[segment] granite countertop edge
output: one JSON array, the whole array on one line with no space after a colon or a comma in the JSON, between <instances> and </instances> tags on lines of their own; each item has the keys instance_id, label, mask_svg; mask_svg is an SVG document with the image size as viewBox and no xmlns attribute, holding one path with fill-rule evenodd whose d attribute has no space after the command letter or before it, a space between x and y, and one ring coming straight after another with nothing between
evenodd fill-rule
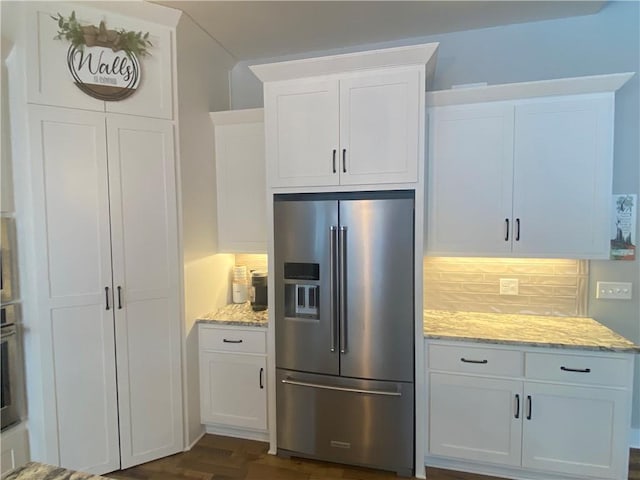
<instances>
[{"instance_id":1,"label":"granite countertop edge","mask_svg":"<svg viewBox=\"0 0 640 480\"><path fill-rule=\"evenodd\" d=\"M441 311L435 310L425 310L423 314L423 334L426 339L489 344L540 347L557 349L625 353L640 353L640 346L621 336L604 325L589 317L557 317L516 314Z\"/></svg>"},{"instance_id":2,"label":"granite countertop edge","mask_svg":"<svg viewBox=\"0 0 640 480\"><path fill-rule=\"evenodd\" d=\"M260 327L264 328L268 327L268 310L254 311L249 301L241 304L228 304L213 312L206 313L197 319L197 323L225 326L256 327Z\"/></svg>"},{"instance_id":3,"label":"granite countertop edge","mask_svg":"<svg viewBox=\"0 0 640 480\"><path fill-rule=\"evenodd\" d=\"M111 479L111 477L102 476L68 469L38 462L30 462L5 474L2 477L3 480L91 480L102 480Z\"/></svg>"},{"instance_id":4,"label":"granite countertop edge","mask_svg":"<svg viewBox=\"0 0 640 480\"><path fill-rule=\"evenodd\" d=\"M211 324L223 326L233 326L256 327L260 327L264 328L268 327L268 321L236 320L214 319L202 319L198 319L196 323L205 324Z\"/></svg>"},{"instance_id":5,"label":"granite countertop edge","mask_svg":"<svg viewBox=\"0 0 640 480\"><path fill-rule=\"evenodd\" d=\"M527 340L488 338L482 338L475 336L461 336L438 334L431 334L424 332L424 338L435 340L443 340L461 342L520 346L543 347L555 349L591 351L627 353L640 353L640 346L626 347L621 347L602 345L571 344L540 341Z\"/></svg>"}]
</instances>

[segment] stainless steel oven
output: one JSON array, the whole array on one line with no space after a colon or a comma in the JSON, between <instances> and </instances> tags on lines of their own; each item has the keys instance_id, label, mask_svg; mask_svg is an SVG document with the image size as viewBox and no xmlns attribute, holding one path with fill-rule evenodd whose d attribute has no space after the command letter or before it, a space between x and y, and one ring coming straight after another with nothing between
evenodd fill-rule
<instances>
[{"instance_id":1,"label":"stainless steel oven","mask_svg":"<svg viewBox=\"0 0 640 480\"><path fill-rule=\"evenodd\" d=\"M4 304L17 298L17 293L16 289L17 285L15 268L16 264L15 251L15 226L13 218L1 216L0 233L0 302Z\"/></svg>"},{"instance_id":2,"label":"stainless steel oven","mask_svg":"<svg viewBox=\"0 0 640 480\"><path fill-rule=\"evenodd\" d=\"M1 404L0 417L2 430L20 420L22 405L22 382L21 375L22 369L21 365L22 361L19 346L19 325L17 321L19 314L19 306L12 304L0 306L1 330L0 357L1 383L1 390L0 394Z\"/></svg>"}]
</instances>

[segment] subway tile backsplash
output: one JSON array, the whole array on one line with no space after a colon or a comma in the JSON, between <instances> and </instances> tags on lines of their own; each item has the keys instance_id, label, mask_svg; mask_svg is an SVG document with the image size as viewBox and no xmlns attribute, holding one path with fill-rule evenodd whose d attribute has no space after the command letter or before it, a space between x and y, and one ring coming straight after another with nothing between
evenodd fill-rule
<instances>
[{"instance_id":1,"label":"subway tile backsplash","mask_svg":"<svg viewBox=\"0 0 640 480\"><path fill-rule=\"evenodd\" d=\"M425 257L423 261L424 271L424 309L483 312L492 313L512 313L561 316L586 316L587 306L588 272L588 260L552 259L514 259ZM499 278L515 278L519 280L519 295L499 295Z\"/></svg>"}]
</instances>

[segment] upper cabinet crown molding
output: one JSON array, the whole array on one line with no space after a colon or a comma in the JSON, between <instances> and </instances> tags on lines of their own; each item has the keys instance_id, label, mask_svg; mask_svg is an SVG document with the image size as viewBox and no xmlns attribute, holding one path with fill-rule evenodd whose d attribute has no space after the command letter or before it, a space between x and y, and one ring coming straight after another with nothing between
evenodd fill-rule
<instances>
[{"instance_id":1,"label":"upper cabinet crown molding","mask_svg":"<svg viewBox=\"0 0 640 480\"><path fill-rule=\"evenodd\" d=\"M161 24L146 21L81 5L54 2L48 3L36 2L28 4L27 11L26 57L27 79L27 103L133 115L167 119L174 119L172 86L174 29ZM150 55L139 58L142 72L142 76L138 90L131 96L123 100L106 102L87 95L76 86L67 66L67 54L70 43L66 40L55 40L58 29L57 23L51 17L59 13L66 17L70 15L73 10L81 25L99 25L100 21L105 21L107 28L149 32L149 39L153 45L150 49Z\"/></svg>"},{"instance_id":2,"label":"upper cabinet crown molding","mask_svg":"<svg viewBox=\"0 0 640 480\"><path fill-rule=\"evenodd\" d=\"M415 65L427 65L427 82L431 80L435 68L436 54L439 43L433 43L390 48L304 59L250 66L251 71L263 82L269 82L295 79L369 70L373 70Z\"/></svg>"},{"instance_id":3,"label":"upper cabinet crown molding","mask_svg":"<svg viewBox=\"0 0 640 480\"><path fill-rule=\"evenodd\" d=\"M431 107L509 100L521 100L529 98L563 95L614 92L620 88L633 76L635 72L619 73L555 79L549 80L535 81L453 89L427 92L426 97L427 106Z\"/></svg>"}]
</instances>

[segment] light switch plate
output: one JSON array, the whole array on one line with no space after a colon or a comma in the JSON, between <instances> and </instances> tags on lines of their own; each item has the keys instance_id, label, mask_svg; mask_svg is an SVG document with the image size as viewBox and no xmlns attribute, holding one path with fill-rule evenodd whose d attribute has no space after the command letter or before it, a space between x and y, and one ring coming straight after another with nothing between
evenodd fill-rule
<instances>
[{"instance_id":1,"label":"light switch plate","mask_svg":"<svg viewBox=\"0 0 640 480\"><path fill-rule=\"evenodd\" d=\"M504 278L500 278L500 295L518 295L519 291L519 279Z\"/></svg>"},{"instance_id":2,"label":"light switch plate","mask_svg":"<svg viewBox=\"0 0 640 480\"><path fill-rule=\"evenodd\" d=\"M632 282L611 282L597 281L597 291L596 298L601 299L605 299L626 300L632 298Z\"/></svg>"}]
</instances>

